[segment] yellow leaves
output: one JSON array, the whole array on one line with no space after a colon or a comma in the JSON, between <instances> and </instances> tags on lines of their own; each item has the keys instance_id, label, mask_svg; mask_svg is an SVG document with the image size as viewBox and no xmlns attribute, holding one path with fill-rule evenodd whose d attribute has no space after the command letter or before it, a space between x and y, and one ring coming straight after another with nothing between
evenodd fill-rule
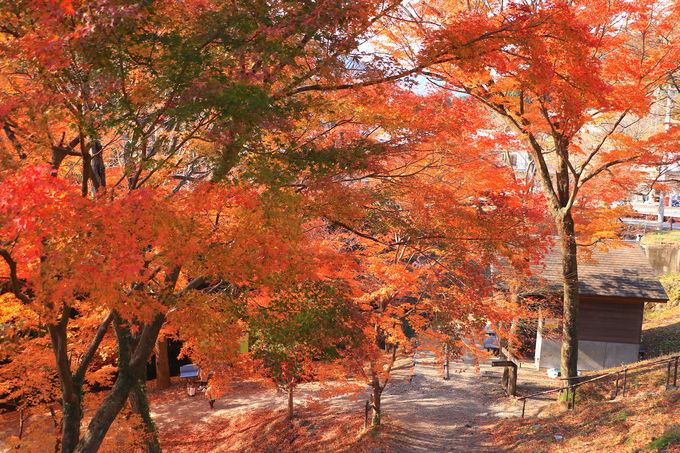
<instances>
[{"instance_id":1,"label":"yellow leaves","mask_svg":"<svg viewBox=\"0 0 680 453\"><path fill-rule=\"evenodd\" d=\"M89 385L94 386L96 385L103 386L111 385L117 371L117 367L109 364L105 364L105 365L97 367L86 375L86 380Z\"/></svg>"},{"instance_id":2,"label":"yellow leaves","mask_svg":"<svg viewBox=\"0 0 680 453\"><path fill-rule=\"evenodd\" d=\"M28 324L30 325L38 321L38 314L10 293L0 294L0 324L13 324L19 322L23 325Z\"/></svg>"}]
</instances>

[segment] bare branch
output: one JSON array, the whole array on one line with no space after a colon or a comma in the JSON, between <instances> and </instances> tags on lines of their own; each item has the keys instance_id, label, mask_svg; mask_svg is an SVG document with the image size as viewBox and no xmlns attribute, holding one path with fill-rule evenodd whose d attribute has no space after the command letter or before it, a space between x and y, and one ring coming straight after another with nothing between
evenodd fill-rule
<instances>
[{"instance_id":1,"label":"bare branch","mask_svg":"<svg viewBox=\"0 0 680 453\"><path fill-rule=\"evenodd\" d=\"M30 301L29 297L24 294L21 290L22 285L20 280L17 275L17 264L15 260L11 256L10 252L4 249L0 249L0 255L8 265L10 273L9 278L12 293L20 300L24 303L28 304Z\"/></svg>"}]
</instances>

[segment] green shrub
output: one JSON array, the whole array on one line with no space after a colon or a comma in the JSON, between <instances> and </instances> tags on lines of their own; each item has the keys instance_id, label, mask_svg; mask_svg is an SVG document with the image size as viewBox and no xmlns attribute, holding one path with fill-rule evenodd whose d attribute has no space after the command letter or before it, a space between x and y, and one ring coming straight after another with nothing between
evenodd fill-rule
<instances>
[{"instance_id":1,"label":"green shrub","mask_svg":"<svg viewBox=\"0 0 680 453\"><path fill-rule=\"evenodd\" d=\"M654 440L649 444L647 448L653 450L659 450L663 448L667 447L676 442L680 441L680 425L676 424L671 426L662 436Z\"/></svg>"}]
</instances>

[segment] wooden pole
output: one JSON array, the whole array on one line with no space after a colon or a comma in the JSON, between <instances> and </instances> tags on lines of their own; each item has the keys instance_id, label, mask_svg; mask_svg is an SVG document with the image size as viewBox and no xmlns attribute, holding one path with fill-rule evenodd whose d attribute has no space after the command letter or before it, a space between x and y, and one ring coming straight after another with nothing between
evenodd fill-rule
<instances>
[{"instance_id":1,"label":"wooden pole","mask_svg":"<svg viewBox=\"0 0 680 453\"><path fill-rule=\"evenodd\" d=\"M517 365L508 367L509 375L508 381L507 392L509 396L516 396L517 380L518 373L517 369Z\"/></svg>"},{"instance_id":2,"label":"wooden pole","mask_svg":"<svg viewBox=\"0 0 680 453\"><path fill-rule=\"evenodd\" d=\"M612 399L615 399L618 395L619 385L620 373L617 373L616 376L616 380L614 398Z\"/></svg>"},{"instance_id":3,"label":"wooden pole","mask_svg":"<svg viewBox=\"0 0 680 453\"><path fill-rule=\"evenodd\" d=\"M365 412L364 429L367 429L368 425L368 421L370 408L370 404L368 400L367 399L365 406Z\"/></svg>"}]
</instances>

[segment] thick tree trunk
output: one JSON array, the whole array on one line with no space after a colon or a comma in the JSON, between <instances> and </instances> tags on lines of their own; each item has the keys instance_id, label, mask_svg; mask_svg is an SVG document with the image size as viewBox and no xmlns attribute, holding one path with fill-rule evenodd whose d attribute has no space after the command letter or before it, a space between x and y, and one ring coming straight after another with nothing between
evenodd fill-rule
<instances>
[{"instance_id":1,"label":"thick tree trunk","mask_svg":"<svg viewBox=\"0 0 680 453\"><path fill-rule=\"evenodd\" d=\"M62 453L72 453L79 441L82 416L81 385L74 380L71 370L67 344L67 336L66 331L70 314L70 308L65 305L59 323L49 325L48 329L50 336L61 386L62 404L61 447Z\"/></svg>"},{"instance_id":2,"label":"thick tree trunk","mask_svg":"<svg viewBox=\"0 0 680 453\"><path fill-rule=\"evenodd\" d=\"M171 384L168 351L168 347L167 338L157 340L155 348L156 362L156 388L160 390L169 388Z\"/></svg>"},{"instance_id":3,"label":"thick tree trunk","mask_svg":"<svg viewBox=\"0 0 680 453\"><path fill-rule=\"evenodd\" d=\"M62 431L61 438L61 453L70 453L74 451L79 441L82 415L81 403L70 403L63 399L63 412L61 426Z\"/></svg>"},{"instance_id":4,"label":"thick tree trunk","mask_svg":"<svg viewBox=\"0 0 680 453\"><path fill-rule=\"evenodd\" d=\"M134 388L130 393L129 400L133 411L140 416L142 425L141 429L144 435L143 444L144 453L161 453L161 448L158 438L157 431L150 414L150 410L146 393L146 386L143 380L138 380Z\"/></svg>"},{"instance_id":5,"label":"thick tree trunk","mask_svg":"<svg viewBox=\"0 0 680 453\"><path fill-rule=\"evenodd\" d=\"M570 378L576 377L578 356L578 324L579 300L577 250L573 217L568 212L557 224L560 237L560 246L562 254L563 297L563 334L561 356L561 372L563 377Z\"/></svg>"},{"instance_id":6,"label":"thick tree trunk","mask_svg":"<svg viewBox=\"0 0 680 453\"><path fill-rule=\"evenodd\" d=\"M134 384L136 377L132 376L129 371L121 371L112 389L99 408L89 424L86 432L75 450L76 453L93 453L97 452L108 430L118 414L123 407Z\"/></svg>"},{"instance_id":7,"label":"thick tree trunk","mask_svg":"<svg viewBox=\"0 0 680 453\"><path fill-rule=\"evenodd\" d=\"M109 428L122 408L130 393L139 379L143 379L147 361L150 356L165 318L162 314L158 314L151 323L144 326L138 339L134 351L130 350L131 341L129 328L122 326L120 318L114 320L114 326L117 334L119 347L119 373L112 389L91 420L85 433L74 452L77 453L94 453L98 450Z\"/></svg>"}]
</instances>

